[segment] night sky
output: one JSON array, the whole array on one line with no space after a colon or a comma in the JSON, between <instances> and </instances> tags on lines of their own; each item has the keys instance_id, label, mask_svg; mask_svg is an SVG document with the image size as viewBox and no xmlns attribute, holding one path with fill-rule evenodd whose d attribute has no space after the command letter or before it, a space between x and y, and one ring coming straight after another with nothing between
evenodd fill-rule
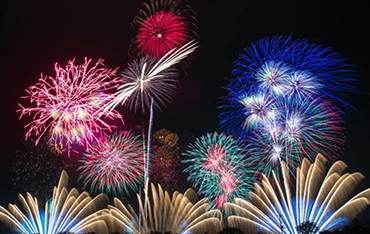
<instances>
[{"instance_id":1,"label":"night sky","mask_svg":"<svg viewBox=\"0 0 370 234\"><path fill-rule=\"evenodd\" d=\"M180 88L170 105L161 113L155 113L154 130L164 128L177 132L184 142L191 143L198 137L209 132L219 131L216 104L219 99L226 94L225 87L233 67L233 63L244 48L266 36L293 34L294 38L307 38L326 47L331 47L348 59L354 66L360 80L358 85L359 93L350 97L355 110L346 117L346 133L347 141L342 158L349 166L349 172L359 171L367 177L359 187L364 188L370 187L370 157L368 148L370 144L370 86L369 82L370 70L368 24L370 20L365 1L305 1L283 0L279 1L269 0L240 0L216 1L190 0L189 4L197 14L197 32L199 36L200 47L193 55L186 76L180 77ZM84 57L92 58L93 62L102 57L107 67L124 69L128 61L127 54L129 43L134 34L131 25L132 19L138 14L143 2L139 0L120 0L98 1L94 0L62 1L58 0L54 1L41 0L35 1L14 0L1 2L1 61L0 65L2 138L1 136L0 205L7 207L8 202L18 202L17 192L12 190L12 168L16 151L22 143L28 118L19 119L18 102L27 103L19 98L26 94L24 90L37 81L41 74L54 76L54 62L65 65L67 61L74 58L81 63ZM141 120L133 118L132 124L140 124Z\"/></svg>"}]
</instances>

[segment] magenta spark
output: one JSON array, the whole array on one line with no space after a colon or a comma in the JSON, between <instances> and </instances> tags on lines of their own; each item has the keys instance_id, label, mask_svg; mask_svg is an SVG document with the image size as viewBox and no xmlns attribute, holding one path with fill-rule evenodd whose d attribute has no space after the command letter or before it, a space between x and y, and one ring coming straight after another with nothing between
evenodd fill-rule
<instances>
[{"instance_id":1,"label":"magenta spark","mask_svg":"<svg viewBox=\"0 0 370 234\"><path fill-rule=\"evenodd\" d=\"M41 75L39 82L27 89L28 96L22 97L30 100L31 107L25 107L20 104L21 109L17 110L21 112L20 119L25 115L32 116L32 121L25 126L28 130L25 135L26 139L33 135L37 136L36 146L43 135L47 135L50 145L59 153L66 151L69 153L73 146L83 146L87 148L92 142L97 141L98 137L106 130L110 131L114 126L107 122L106 119L115 120L120 119L122 122L122 116L116 111L112 111L103 117L100 113L101 108L111 99L110 91L114 91L118 85L119 80L116 76L117 69L109 69L104 66L103 59L99 59L94 66L89 68L91 59L85 58L85 63L82 65L74 65L74 59L68 62L67 66L63 68L56 63L55 68L56 74L55 78Z\"/></svg>"},{"instance_id":2,"label":"magenta spark","mask_svg":"<svg viewBox=\"0 0 370 234\"><path fill-rule=\"evenodd\" d=\"M207 151L207 154L204 156L206 157L203 163L202 167L207 170L213 173L217 173L220 174L225 169L223 164L225 160L224 159L225 155L227 155L227 153L225 147L221 145L216 144L211 146L210 147Z\"/></svg>"},{"instance_id":3,"label":"magenta spark","mask_svg":"<svg viewBox=\"0 0 370 234\"><path fill-rule=\"evenodd\" d=\"M139 184L143 185L144 167L144 153L142 145L141 136L126 131L124 132L116 133L110 136L107 136L98 143L94 143L87 151L81 159L82 164L78 169L80 172L80 178L84 180L85 187L90 186L91 191L109 193L115 195L129 194L130 189L136 192Z\"/></svg>"}]
</instances>

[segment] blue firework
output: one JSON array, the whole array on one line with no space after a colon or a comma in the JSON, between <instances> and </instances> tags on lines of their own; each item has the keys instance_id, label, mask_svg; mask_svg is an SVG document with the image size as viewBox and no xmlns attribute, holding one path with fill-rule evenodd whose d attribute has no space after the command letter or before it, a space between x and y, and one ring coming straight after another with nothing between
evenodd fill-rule
<instances>
[{"instance_id":1,"label":"blue firework","mask_svg":"<svg viewBox=\"0 0 370 234\"><path fill-rule=\"evenodd\" d=\"M233 76L226 87L228 94L222 98L218 105L222 111L219 115L221 130L227 134L231 134L237 139L244 139L253 134L254 130L263 127L264 121L255 121L260 119L256 118L256 110L261 118L264 114L267 120L273 120L280 110L274 103L282 99L297 102L304 99L303 103L308 103L307 99L314 99L321 96L321 100L327 100L335 105L340 114L345 114L345 109L352 109L348 102L348 94L356 92L354 84L357 80L355 73L348 62L337 53L321 45L312 43L305 39L295 39L291 36L276 36L271 38L266 37L246 48L236 61L232 72ZM265 102L260 102L259 106L251 105L250 101L258 97L264 97Z\"/></svg>"},{"instance_id":2,"label":"blue firework","mask_svg":"<svg viewBox=\"0 0 370 234\"><path fill-rule=\"evenodd\" d=\"M344 133L344 121L340 116L338 110L328 101L320 97L312 98L298 99L293 100L287 99L281 99L276 102L277 114L274 120L265 124L261 127L253 132L253 134L247 139L250 150L254 156L260 158L258 167L261 172L268 175L279 167L282 160L286 161L292 174L295 175L295 168L299 166L301 160L304 156L313 161L318 153L325 155L330 161L334 161L342 150L345 142Z\"/></svg>"},{"instance_id":3,"label":"blue firework","mask_svg":"<svg viewBox=\"0 0 370 234\"><path fill-rule=\"evenodd\" d=\"M338 53L333 51L331 48L311 42L307 39L295 39L291 36L282 36L266 37L253 44L249 47L244 49L244 53L241 53L235 63L232 75L238 78L230 81L228 90L237 88L235 84L242 82L249 83L257 83L260 88L266 91L266 87L271 87L275 89L274 91L281 94L285 91L287 95L294 90L293 94L303 95L315 93L319 95L323 95L336 102L344 108L350 108L348 101L348 93L352 93L356 91L353 85L357 80L351 64Z\"/></svg>"}]
</instances>

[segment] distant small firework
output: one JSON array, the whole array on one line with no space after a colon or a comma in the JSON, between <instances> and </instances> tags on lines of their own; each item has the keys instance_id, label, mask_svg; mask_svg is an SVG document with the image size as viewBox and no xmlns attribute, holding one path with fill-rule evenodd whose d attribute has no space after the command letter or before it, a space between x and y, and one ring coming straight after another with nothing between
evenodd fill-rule
<instances>
[{"instance_id":1,"label":"distant small firework","mask_svg":"<svg viewBox=\"0 0 370 234\"><path fill-rule=\"evenodd\" d=\"M140 15L135 17L132 23L137 34L135 39L132 44L130 53L133 57L137 57L137 53L141 56L149 56L152 58L160 58L173 49L181 47L194 38L195 35L194 28L195 15L193 11L186 0L150 0L150 3L144 3L144 9L140 10Z\"/></svg>"},{"instance_id":2,"label":"distant small firework","mask_svg":"<svg viewBox=\"0 0 370 234\"><path fill-rule=\"evenodd\" d=\"M177 88L178 79L177 78L178 74L173 66L189 55L198 47L198 43L194 41L191 41L180 48L173 49L159 59L153 59L146 56L133 60L122 73L122 77L121 84L114 95L112 95L113 100L105 106L103 112L106 113L110 113L117 105L122 104L126 106L131 110L143 113L148 111L150 106L151 100L153 98L155 109L160 110L169 103L169 102L174 95Z\"/></svg>"},{"instance_id":3,"label":"distant small firework","mask_svg":"<svg viewBox=\"0 0 370 234\"><path fill-rule=\"evenodd\" d=\"M154 151L152 157L151 155L150 173L149 177L153 182L161 184L164 189L168 191L173 191L177 189L177 184L179 180L179 175L180 157L175 150L165 146L161 146Z\"/></svg>"},{"instance_id":4,"label":"distant small firework","mask_svg":"<svg viewBox=\"0 0 370 234\"><path fill-rule=\"evenodd\" d=\"M161 144L164 145L166 144L166 141L165 140L167 136L171 134L171 131L170 131L166 129L161 129L154 132L153 137L156 140Z\"/></svg>"},{"instance_id":5,"label":"distant small firework","mask_svg":"<svg viewBox=\"0 0 370 234\"><path fill-rule=\"evenodd\" d=\"M27 108L19 104L22 118L25 115L32 115L32 121L24 127L29 129L24 137L28 138L34 134L37 138L36 145L42 136L47 135L50 145L54 147L57 153L70 152L73 145L89 147L91 141L97 141L96 134L100 134L106 130L110 131L115 126L112 126L102 118L99 112L102 106L110 100L111 96L109 92L113 91L118 85L119 80L116 76L116 70L108 69L104 67L102 58L93 66L89 68L90 61L86 57L84 65L75 65L73 60L68 62L67 68L63 68L56 63L55 68L56 74L55 78L49 76L45 77L41 76L38 83L25 90L29 95L23 98L30 98L30 103L34 106ZM122 116L117 111L113 110L104 117L111 120L118 119L122 120Z\"/></svg>"},{"instance_id":6,"label":"distant small firework","mask_svg":"<svg viewBox=\"0 0 370 234\"><path fill-rule=\"evenodd\" d=\"M216 133L210 133L197 139L194 144L190 144L188 149L183 155L187 158L181 161L187 165L185 172L189 172L189 178L198 189L198 194L203 194L217 206L221 208L225 201L231 201L234 197L241 196L246 196L253 185L256 171L254 167L254 159L250 157L247 148L233 140L232 137Z\"/></svg>"},{"instance_id":7,"label":"distant small firework","mask_svg":"<svg viewBox=\"0 0 370 234\"><path fill-rule=\"evenodd\" d=\"M83 164L77 169L80 173L80 179L84 181L85 187L90 187L91 191L96 192L103 192L108 194L119 195L128 194L132 191L137 191L139 185L143 185L144 169L144 155L142 142L140 139L140 135L135 135L130 132L122 132L107 136L98 143L95 143L89 148L80 161Z\"/></svg>"},{"instance_id":8,"label":"distant small firework","mask_svg":"<svg viewBox=\"0 0 370 234\"><path fill-rule=\"evenodd\" d=\"M179 135L170 131L166 129L161 129L155 132L154 131L153 138L156 140L161 144L170 148L177 148L178 146Z\"/></svg>"}]
</instances>

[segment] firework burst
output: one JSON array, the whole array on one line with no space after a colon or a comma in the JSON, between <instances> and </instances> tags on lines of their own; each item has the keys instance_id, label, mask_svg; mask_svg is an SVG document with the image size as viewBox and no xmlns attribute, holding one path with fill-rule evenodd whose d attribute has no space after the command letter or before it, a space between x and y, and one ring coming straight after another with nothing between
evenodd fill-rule
<instances>
[{"instance_id":1,"label":"firework burst","mask_svg":"<svg viewBox=\"0 0 370 234\"><path fill-rule=\"evenodd\" d=\"M81 159L82 164L78 169L80 172L80 178L83 179L85 186L90 186L91 190L95 192L98 191L118 195L129 194L130 189L134 191L138 190L138 185L143 184L144 168L144 155L142 143L140 139L140 135L135 136L130 132L123 132L107 136L98 143L93 144L87 151Z\"/></svg>"},{"instance_id":2,"label":"firework burst","mask_svg":"<svg viewBox=\"0 0 370 234\"><path fill-rule=\"evenodd\" d=\"M347 94L355 92L355 88L353 85L356 81L354 73L344 59L330 49L310 42L304 39L293 40L292 36L282 36L262 39L245 50L235 62L235 66L232 72L234 78L230 79L227 89L229 93L219 102L219 107L224 110L219 116L221 130L248 144L254 155L258 155L261 159L261 170L267 174L279 166L282 159L292 168L293 176L295 168L299 165L304 155L313 161L318 151L334 160L341 151L344 141L344 123L342 115L345 109L350 109Z\"/></svg>"},{"instance_id":3,"label":"firework burst","mask_svg":"<svg viewBox=\"0 0 370 234\"><path fill-rule=\"evenodd\" d=\"M240 83L258 83L258 88L265 91L269 89L278 94L303 96L308 95L322 95L345 108L350 108L348 101L348 94L356 91L353 85L357 80L350 64L336 52L333 52L331 48L326 48L321 45L313 43L306 39L295 39L291 36L276 36L271 38L264 38L253 44L243 52L235 62L235 66L232 74L239 78L230 82L230 88L235 87Z\"/></svg>"},{"instance_id":4,"label":"firework burst","mask_svg":"<svg viewBox=\"0 0 370 234\"><path fill-rule=\"evenodd\" d=\"M128 233L132 233L136 234L143 233L203 233L207 232L212 233L219 233L222 229L222 222L221 224L222 215L220 211L216 209L210 209L210 206L206 198L199 200L194 190L188 188L183 194L177 191L171 195L166 191L164 191L160 185L156 186L151 182L150 191L146 192L150 198L148 204L148 213L144 211L144 207L147 200L142 201L140 195L137 195L139 206L139 212L136 212L130 205L126 205L116 198L114 200L114 205L109 205L110 217L110 230L120 232L124 230Z\"/></svg>"},{"instance_id":5,"label":"firework burst","mask_svg":"<svg viewBox=\"0 0 370 234\"><path fill-rule=\"evenodd\" d=\"M253 134L247 140L249 148L253 155L260 158L259 163L259 170L268 176L273 170L277 170L282 160L287 163L293 176L295 175L295 170L299 165L303 157L306 157L312 161L314 160L318 152L326 155L329 160L334 162L338 154L342 152L345 141L344 132L344 123L337 108L328 101L318 97L314 99L306 98L303 100L281 100L278 105L279 114L275 120L265 125L258 130L254 131Z\"/></svg>"},{"instance_id":6,"label":"firework burst","mask_svg":"<svg viewBox=\"0 0 370 234\"><path fill-rule=\"evenodd\" d=\"M178 49L174 49L170 51L158 60L147 57L143 57L130 63L127 69L122 72L122 77L121 84L116 92L112 101L104 107L103 113L109 113L119 104L123 104L129 107L131 110L144 112L149 110L152 97L153 99L154 108L161 110L162 107L169 103L176 90L178 81L177 78L177 72L175 71L173 66L179 62L198 47L197 42L191 41Z\"/></svg>"},{"instance_id":7,"label":"firework burst","mask_svg":"<svg viewBox=\"0 0 370 234\"><path fill-rule=\"evenodd\" d=\"M111 130L113 126L104 120L99 113L99 109L111 99L109 92L117 87L119 79L115 77L117 68L114 70L105 68L101 58L96 64L89 68L90 61L86 57L84 65L75 65L74 60L68 62L67 66L64 68L55 63L55 68L56 74L55 78L49 76L45 77L41 75L39 82L27 89L28 96L24 97L30 99L31 107L24 107L19 103L21 115L20 118L26 115L32 115L32 121L24 127L29 129L24 137L28 138L33 134L37 137L36 145L42 136L47 135L50 144L59 154L67 150L68 154L73 145L89 147L91 141L97 141L97 134L101 134L105 130ZM122 120L122 116L113 110L105 116L105 119L118 119Z\"/></svg>"},{"instance_id":8,"label":"firework burst","mask_svg":"<svg viewBox=\"0 0 370 234\"><path fill-rule=\"evenodd\" d=\"M135 39L131 46L130 53L132 57L145 56L149 56L152 58L159 58L175 48L179 48L195 37L194 27L195 15L193 11L186 0L150 0L150 3L144 3L144 8L140 11L140 15L134 18L133 22L133 26L137 34Z\"/></svg>"},{"instance_id":9,"label":"firework burst","mask_svg":"<svg viewBox=\"0 0 370 234\"><path fill-rule=\"evenodd\" d=\"M361 173L344 173L347 166L343 161L336 161L328 171L326 167L327 161L320 153L316 158L313 164L305 157L297 170L295 188L288 182L292 179L287 165L283 160L279 177L274 171L271 179L264 175L261 183L255 183L255 187L254 192L249 193L249 201L239 198L235 198L233 202L225 204L225 209L228 213L227 222L229 227L236 227L247 233L253 233L257 232L266 233L280 233L284 228L284 233L289 233L293 234L300 233L296 228L307 222L311 223L316 231L313 233L320 233L326 230L332 231L346 225L370 205L370 189L365 190L352 197L352 194L357 186L364 177Z\"/></svg>"},{"instance_id":10,"label":"firework burst","mask_svg":"<svg viewBox=\"0 0 370 234\"><path fill-rule=\"evenodd\" d=\"M180 170L179 168L180 164L180 157L177 152L165 146L161 146L154 151L151 157L150 172L150 177L153 182L162 184L163 187L168 191L173 191L177 188L177 184L179 180L179 176Z\"/></svg>"},{"instance_id":11,"label":"firework burst","mask_svg":"<svg viewBox=\"0 0 370 234\"><path fill-rule=\"evenodd\" d=\"M106 224L99 216L105 212L107 212L106 208L109 202L108 196L101 194L92 199L87 192L80 193L74 188L68 192L68 186L69 178L66 172L62 171L59 182L57 187L54 187L52 198L46 202L44 210L40 210L37 198L33 197L29 192L26 197L19 194L19 198L24 208L24 212L17 206L10 203L8 211L0 205L0 220L7 224L13 229L14 233L31 234L38 233L42 234L69 233L86 233L90 232L107 233L109 232Z\"/></svg>"},{"instance_id":12,"label":"firework burst","mask_svg":"<svg viewBox=\"0 0 370 234\"><path fill-rule=\"evenodd\" d=\"M187 158L182 161L188 166L184 171L189 173L189 178L198 189L198 194L203 194L218 207L222 207L225 201L231 201L233 197L240 196L245 196L252 187L255 173L253 159L249 157L247 148L238 143L229 136L222 134L215 133L211 134L210 133L196 140L195 144L190 144L188 149L183 155Z\"/></svg>"}]
</instances>

